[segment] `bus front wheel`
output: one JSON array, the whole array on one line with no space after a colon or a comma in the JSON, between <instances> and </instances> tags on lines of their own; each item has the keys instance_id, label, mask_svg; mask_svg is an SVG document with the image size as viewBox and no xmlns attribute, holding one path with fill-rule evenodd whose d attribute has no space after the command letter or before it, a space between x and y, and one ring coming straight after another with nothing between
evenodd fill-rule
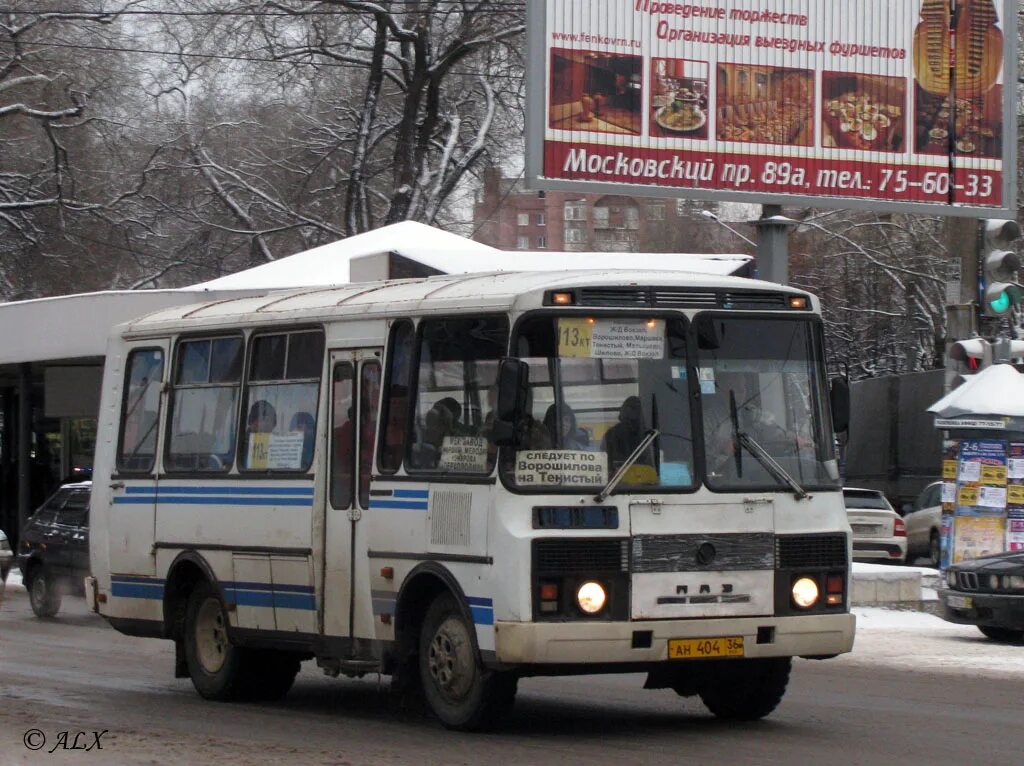
<instances>
[{"instance_id":1,"label":"bus front wheel","mask_svg":"<svg viewBox=\"0 0 1024 766\"><path fill-rule=\"evenodd\" d=\"M493 725L498 717L510 708L515 696L517 680L513 675L488 671L480 663L473 638L473 624L468 621L454 598L449 594L443 594L434 600L427 612L420 633L418 662L424 695L431 709L445 727L458 730L477 730Z\"/></svg>"},{"instance_id":2,"label":"bus front wheel","mask_svg":"<svg viewBox=\"0 0 1024 766\"><path fill-rule=\"evenodd\" d=\"M188 598L185 625L185 648L188 671L194 686L199 694L206 699L221 701L231 700L242 696L247 664L245 650L231 644L228 637L228 618L218 594L208 582L198 584Z\"/></svg>"},{"instance_id":3,"label":"bus front wheel","mask_svg":"<svg viewBox=\"0 0 1024 766\"><path fill-rule=\"evenodd\" d=\"M730 720L747 721L760 719L771 713L782 700L788 683L791 667L791 657L721 661L703 677L698 687L698 692L706 707L717 717Z\"/></svg>"}]
</instances>

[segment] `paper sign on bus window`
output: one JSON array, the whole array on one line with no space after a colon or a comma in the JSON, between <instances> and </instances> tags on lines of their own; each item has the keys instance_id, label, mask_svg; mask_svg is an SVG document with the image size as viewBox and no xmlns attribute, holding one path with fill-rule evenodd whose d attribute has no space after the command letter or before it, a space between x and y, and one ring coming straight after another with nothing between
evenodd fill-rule
<instances>
[{"instance_id":1,"label":"paper sign on bus window","mask_svg":"<svg viewBox=\"0 0 1024 766\"><path fill-rule=\"evenodd\" d=\"M302 457L305 435L301 433L290 433L286 434L269 434L269 442L266 469L293 470L302 469Z\"/></svg>"},{"instance_id":2,"label":"paper sign on bus window","mask_svg":"<svg viewBox=\"0 0 1024 766\"><path fill-rule=\"evenodd\" d=\"M268 469L269 445L270 433L251 433L249 436L249 443L247 467L254 470L264 470Z\"/></svg>"},{"instance_id":3,"label":"paper sign on bus window","mask_svg":"<svg viewBox=\"0 0 1024 766\"><path fill-rule=\"evenodd\" d=\"M460 473L487 473L488 444L486 438L470 436L445 436L442 443L441 455L437 466L442 470Z\"/></svg>"},{"instance_id":4,"label":"paper sign on bus window","mask_svg":"<svg viewBox=\"0 0 1024 766\"><path fill-rule=\"evenodd\" d=\"M603 452L595 452L560 450L517 451L515 461L515 481L518 486L601 486L607 482L607 454Z\"/></svg>"},{"instance_id":5,"label":"paper sign on bus window","mask_svg":"<svg viewBox=\"0 0 1024 766\"><path fill-rule=\"evenodd\" d=\"M577 357L607 359L663 359L664 353L665 321L660 319L608 319L563 317L558 320L559 355L563 357Z\"/></svg>"}]
</instances>

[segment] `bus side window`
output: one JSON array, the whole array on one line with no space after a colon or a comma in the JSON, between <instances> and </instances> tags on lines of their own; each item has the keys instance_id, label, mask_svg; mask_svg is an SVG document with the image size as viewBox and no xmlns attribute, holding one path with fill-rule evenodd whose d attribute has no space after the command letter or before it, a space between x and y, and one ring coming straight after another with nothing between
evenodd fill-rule
<instances>
[{"instance_id":1,"label":"bus side window","mask_svg":"<svg viewBox=\"0 0 1024 766\"><path fill-rule=\"evenodd\" d=\"M408 420L409 392L414 335L412 323L407 320L401 320L392 325L388 350L386 396L382 408L381 419L384 424L379 459L381 472L394 473L400 467L405 449L405 431Z\"/></svg>"},{"instance_id":2,"label":"bus side window","mask_svg":"<svg viewBox=\"0 0 1024 766\"><path fill-rule=\"evenodd\" d=\"M171 407L171 425L166 458L167 469L174 471L227 472L234 461L236 424L242 363L243 343L240 336L181 341L178 348Z\"/></svg>"},{"instance_id":3,"label":"bus side window","mask_svg":"<svg viewBox=\"0 0 1024 766\"><path fill-rule=\"evenodd\" d=\"M306 472L312 466L315 448L316 416L324 352L324 336L321 331L282 332L253 335L243 411L247 413L243 431L239 464L243 471L289 471Z\"/></svg>"},{"instance_id":4,"label":"bus side window","mask_svg":"<svg viewBox=\"0 0 1024 766\"><path fill-rule=\"evenodd\" d=\"M360 508L369 509L369 488L371 476L377 424L377 410L380 392L381 371L379 361L367 361L361 366L359 398L359 419L360 423L359 436L359 456L358 487Z\"/></svg>"},{"instance_id":5,"label":"bus side window","mask_svg":"<svg viewBox=\"0 0 1024 766\"><path fill-rule=\"evenodd\" d=\"M164 359L162 349L139 349L131 352L128 361L122 409L121 438L117 466L119 471L148 473L152 470L155 458Z\"/></svg>"},{"instance_id":6,"label":"bus side window","mask_svg":"<svg viewBox=\"0 0 1024 766\"><path fill-rule=\"evenodd\" d=\"M336 363L333 370L331 399L332 403L331 462L330 495L331 506L336 509L346 509L350 507L352 500L355 446L355 418L353 392L353 368L351 362Z\"/></svg>"},{"instance_id":7,"label":"bus side window","mask_svg":"<svg viewBox=\"0 0 1024 766\"><path fill-rule=\"evenodd\" d=\"M493 469L494 451L489 445L486 432L484 407L491 407L488 394L496 385L498 361L505 355L508 342L508 319L504 316L452 317L425 320L421 323L413 439L409 453L408 467L413 470L438 471L450 474L489 474Z\"/></svg>"}]
</instances>

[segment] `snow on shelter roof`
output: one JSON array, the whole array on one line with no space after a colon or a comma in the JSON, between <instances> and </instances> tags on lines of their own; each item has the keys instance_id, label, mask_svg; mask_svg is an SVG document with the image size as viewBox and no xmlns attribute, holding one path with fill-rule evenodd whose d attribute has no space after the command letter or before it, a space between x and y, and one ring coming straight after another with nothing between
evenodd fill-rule
<instances>
[{"instance_id":1,"label":"snow on shelter roof","mask_svg":"<svg viewBox=\"0 0 1024 766\"><path fill-rule=\"evenodd\" d=\"M938 418L950 418L985 415L1024 418L1024 377L1010 364L995 364L982 370L928 408L928 412L934 413Z\"/></svg>"},{"instance_id":2,"label":"snow on shelter roof","mask_svg":"<svg viewBox=\"0 0 1024 766\"><path fill-rule=\"evenodd\" d=\"M191 286L185 290L281 289L349 284L352 280L352 264L366 258L391 253L403 256L434 270L447 274L505 271L545 271L588 268L643 270L648 269L666 269L708 274L732 274L750 262L751 256L733 254L711 255L664 253L592 253L545 251L503 251L423 224L406 221L353 236L237 273Z\"/></svg>"}]
</instances>

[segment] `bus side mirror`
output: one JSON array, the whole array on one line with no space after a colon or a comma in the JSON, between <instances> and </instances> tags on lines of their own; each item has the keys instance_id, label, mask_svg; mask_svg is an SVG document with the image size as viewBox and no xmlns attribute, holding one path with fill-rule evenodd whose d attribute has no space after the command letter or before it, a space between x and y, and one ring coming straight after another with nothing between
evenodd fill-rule
<instances>
[{"instance_id":1,"label":"bus side mirror","mask_svg":"<svg viewBox=\"0 0 1024 766\"><path fill-rule=\"evenodd\" d=\"M836 433L843 433L849 429L850 417L850 387L847 379L838 377L832 379L830 387L830 399L833 427Z\"/></svg>"},{"instance_id":2,"label":"bus side mirror","mask_svg":"<svg viewBox=\"0 0 1024 766\"><path fill-rule=\"evenodd\" d=\"M529 393L529 365L519 359L504 358L499 362L498 375L498 391L495 417L492 434L492 441L499 446L515 446L519 443L520 425L527 413Z\"/></svg>"}]
</instances>

